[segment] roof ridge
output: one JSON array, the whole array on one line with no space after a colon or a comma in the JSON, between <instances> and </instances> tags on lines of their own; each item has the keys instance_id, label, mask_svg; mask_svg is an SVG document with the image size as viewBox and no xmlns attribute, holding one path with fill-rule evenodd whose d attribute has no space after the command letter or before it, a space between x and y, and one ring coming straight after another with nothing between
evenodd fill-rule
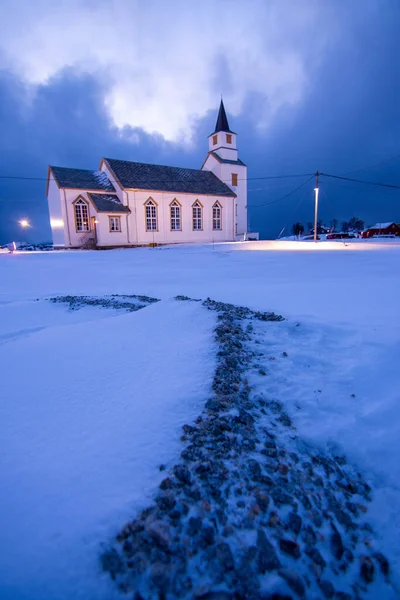
<instances>
[{"instance_id":1,"label":"roof ridge","mask_svg":"<svg viewBox=\"0 0 400 600\"><path fill-rule=\"evenodd\" d=\"M53 165L49 165L50 168L53 169L76 170L74 171L86 171L92 173L100 171L97 169L85 169L77 167L65 167Z\"/></svg>"},{"instance_id":2,"label":"roof ridge","mask_svg":"<svg viewBox=\"0 0 400 600\"><path fill-rule=\"evenodd\" d=\"M189 167L181 167L177 166L160 164L135 161L126 160L122 159L115 159L103 157L103 160L108 161L116 161L120 162L133 164L140 165L156 167L162 167L170 169L185 170L189 171L202 172L208 172L201 169L197 169Z\"/></svg>"},{"instance_id":3,"label":"roof ridge","mask_svg":"<svg viewBox=\"0 0 400 600\"><path fill-rule=\"evenodd\" d=\"M88 194L98 195L109 196L118 196L116 191L98 190L92 190L88 191Z\"/></svg>"}]
</instances>

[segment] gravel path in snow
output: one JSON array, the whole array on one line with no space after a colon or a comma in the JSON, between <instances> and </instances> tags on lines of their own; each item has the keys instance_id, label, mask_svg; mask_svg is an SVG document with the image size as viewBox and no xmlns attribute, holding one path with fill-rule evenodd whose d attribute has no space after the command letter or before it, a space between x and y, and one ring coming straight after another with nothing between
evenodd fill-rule
<instances>
[{"instance_id":1,"label":"gravel path in snow","mask_svg":"<svg viewBox=\"0 0 400 600\"><path fill-rule=\"evenodd\" d=\"M248 382L249 373L256 370L261 377L267 375L259 364L263 354L256 332L259 326L275 328L278 336L281 317L208 300L202 306L219 314L215 333L218 349L218 361L213 384L213 395L196 421L183 427L181 460L165 477L153 504L122 529L115 542L101 555L102 568L111 575L123 595L136 600L158 598L247 599L286 600L298 598L317 599L330 598L348 600L398 597L391 584L389 562L375 546L374 532L368 521L368 506L372 491L359 472L341 456L322 454L299 440L290 417L269 392L266 377L265 392L253 394ZM185 297L176 297L182 301L191 301Z\"/></svg>"}]
</instances>

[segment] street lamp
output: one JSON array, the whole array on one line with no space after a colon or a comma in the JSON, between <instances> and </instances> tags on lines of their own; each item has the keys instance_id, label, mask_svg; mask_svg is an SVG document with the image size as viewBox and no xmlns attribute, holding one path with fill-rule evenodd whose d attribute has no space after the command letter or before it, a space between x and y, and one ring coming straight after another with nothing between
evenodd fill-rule
<instances>
[{"instance_id":1,"label":"street lamp","mask_svg":"<svg viewBox=\"0 0 400 600\"><path fill-rule=\"evenodd\" d=\"M22 229L28 231L26 230L30 227L30 223L28 219L24 218L22 220L21 218L18 222ZM26 236L20 236L25 238L25 240L20 240L25 242L23 243L27 244L28 242L27 238L27 234L24 235Z\"/></svg>"}]
</instances>

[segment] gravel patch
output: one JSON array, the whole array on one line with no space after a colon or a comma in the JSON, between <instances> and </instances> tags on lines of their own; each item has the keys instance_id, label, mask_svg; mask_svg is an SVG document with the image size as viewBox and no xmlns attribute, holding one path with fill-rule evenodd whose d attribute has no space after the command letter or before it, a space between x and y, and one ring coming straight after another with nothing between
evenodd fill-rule
<instances>
[{"instance_id":1,"label":"gravel patch","mask_svg":"<svg viewBox=\"0 0 400 600\"><path fill-rule=\"evenodd\" d=\"M115 295L97 297L89 296L80 296L70 295L53 297L49 299L50 302L55 303L67 304L69 310L73 311L81 309L88 306L112 309L123 310L129 312L137 311L149 305L159 301L158 299L141 295L125 295L113 294Z\"/></svg>"},{"instance_id":2,"label":"gravel patch","mask_svg":"<svg viewBox=\"0 0 400 600\"><path fill-rule=\"evenodd\" d=\"M340 598L347 600L379 597L391 597L390 563L377 549L376 535L366 519L372 491L360 473L341 456L328 455L306 445L298 437L291 419L281 404L267 394L254 396L247 381L246 372L256 369L261 354L253 326L254 320L265 322L265 327L278 327L282 317L273 313L256 311L206 299L203 303L204 308L218 312L215 336L218 346L218 360L212 387L213 392L196 421L183 427L181 461L165 474L154 502L123 528L101 557L102 569L107 571L121 592L134 599L211 598L249 599ZM176 300L191 301L188 297L178 296Z\"/></svg>"}]
</instances>

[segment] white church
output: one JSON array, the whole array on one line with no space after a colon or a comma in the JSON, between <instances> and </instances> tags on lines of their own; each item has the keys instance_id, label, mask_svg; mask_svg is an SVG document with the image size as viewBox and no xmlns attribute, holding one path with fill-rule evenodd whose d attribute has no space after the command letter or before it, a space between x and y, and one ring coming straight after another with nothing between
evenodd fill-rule
<instances>
[{"instance_id":1,"label":"white church","mask_svg":"<svg viewBox=\"0 0 400 600\"><path fill-rule=\"evenodd\" d=\"M238 157L236 134L230 130L224 106L221 99L215 130L209 137L209 151L201 169L192 169L148 164L115 159L102 158L97 171L52 166L48 167L47 194L54 247L75 248L104 248L159 244L220 242L246 239L247 227L247 167Z\"/></svg>"}]
</instances>

